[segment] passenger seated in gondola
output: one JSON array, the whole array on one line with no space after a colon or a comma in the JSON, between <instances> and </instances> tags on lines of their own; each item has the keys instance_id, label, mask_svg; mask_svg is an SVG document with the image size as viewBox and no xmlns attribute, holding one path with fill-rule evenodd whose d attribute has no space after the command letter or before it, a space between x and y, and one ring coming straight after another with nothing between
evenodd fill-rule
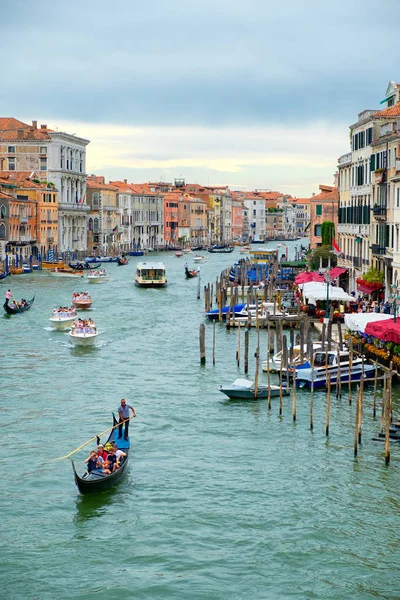
<instances>
[{"instance_id":1,"label":"passenger seated in gondola","mask_svg":"<svg viewBox=\"0 0 400 600\"><path fill-rule=\"evenodd\" d=\"M104 474L111 474L112 471L110 470L111 468L111 466L108 460L104 460L101 467L101 472Z\"/></svg>"},{"instance_id":2,"label":"passenger seated in gondola","mask_svg":"<svg viewBox=\"0 0 400 600\"><path fill-rule=\"evenodd\" d=\"M101 465L100 462L98 453L95 451L91 451L89 457L83 462L87 463L87 470L89 474L93 471L99 469Z\"/></svg>"},{"instance_id":3,"label":"passenger seated in gondola","mask_svg":"<svg viewBox=\"0 0 400 600\"><path fill-rule=\"evenodd\" d=\"M110 468L112 472L116 471L119 467L119 461L116 455L116 451L114 447L112 447L109 452L107 459L110 465L109 469Z\"/></svg>"},{"instance_id":4,"label":"passenger seated in gondola","mask_svg":"<svg viewBox=\"0 0 400 600\"><path fill-rule=\"evenodd\" d=\"M102 458L104 460L106 460L108 455L108 451L103 448L105 447L101 444L99 444L98 447L98 456Z\"/></svg>"}]
</instances>

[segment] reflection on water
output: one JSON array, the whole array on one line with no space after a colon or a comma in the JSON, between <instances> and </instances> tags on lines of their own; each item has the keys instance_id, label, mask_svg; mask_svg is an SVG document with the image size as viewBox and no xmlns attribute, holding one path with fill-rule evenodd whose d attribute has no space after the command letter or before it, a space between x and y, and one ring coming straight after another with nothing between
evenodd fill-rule
<instances>
[{"instance_id":1,"label":"reflection on water","mask_svg":"<svg viewBox=\"0 0 400 600\"><path fill-rule=\"evenodd\" d=\"M118 486L114 486L116 487L93 494L79 495L76 500L76 512L74 518L74 524L79 525L90 519L101 517L107 512L107 508L113 504L117 500L118 490Z\"/></svg>"}]
</instances>

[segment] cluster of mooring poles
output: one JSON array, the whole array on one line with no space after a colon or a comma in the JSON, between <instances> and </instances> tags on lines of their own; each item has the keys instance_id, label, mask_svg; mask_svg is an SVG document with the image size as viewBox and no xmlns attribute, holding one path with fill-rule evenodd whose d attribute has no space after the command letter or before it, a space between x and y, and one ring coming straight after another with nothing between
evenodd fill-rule
<instances>
[{"instance_id":1,"label":"cluster of mooring poles","mask_svg":"<svg viewBox=\"0 0 400 600\"><path fill-rule=\"evenodd\" d=\"M218 308L218 322L226 321L226 328L237 327L237 346L235 360L240 368L243 352L243 366L245 375L249 372L249 335L251 326L256 328L255 371L255 399L259 388L261 329L266 330L266 365L268 396L268 409L272 408L270 391L271 381L270 356L275 353L282 353L278 372L280 381L279 406L279 415L283 415L283 390L286 385L286 395L289 391L289 371L292 378L291 396L293 422L297 421L297 396L296 373L294 358L294 345L299 346L299 362L309 361L311 368L310 403L309 420L310 430L314 431L314 349L312 333L316 323L299 310L299 302L292 312L282 312L279 294L270 284L266 284L262 289L252 284L233 285L229 278L230 269L222 271L220 278L213 284L204 286L204 300L206 313L212 309L214 293ZM357 457L362 438L364 384L373 380L374 385L372 417L376 418L377 412L378 381L382 382L382 402L380 410L380 431L374 441L384 441L385 464L390 464L390 441L400 442L400 421L394 423L392 411L392 378L397 374L392 367L392 362L388 368L375 361L375 374L372 379L364 377L364 356L361 348L354 349L352 335L348 341L348 366L349 372L348 381L342 382L340 367L340 352L344 347L343 333L340 322L333 324L332 318L326 323L317 323L320 333L320 352L326 352L326 406L325 435L329 437L332 388L334 388L336 399L342 399L343 390L347 387L347 394L349 405L355 400L354 457ZM362 373L354 394L350 376L355 355L362 358ZM244 320L236 317L233 308L241 300L249 306L256 306L254 313L248 315ZM328 351L337 351L337 374L336 381L331 382L328 366ZM200 324L200 364L206 365L206 353L205 324ZM212 320L212 364L215 365L216 347L216 320ZM257 309L267 302L269 310ZM286 381L281 377L284 370L287 374ZM286 336L282 330L289 327L289 332ZM222 309L228 305L227 312L223 315ZM379 368L383 371L383 376L378 376ZM244 342L242 342L242 330L244 330Z\"/></svg>"}]
</instances>

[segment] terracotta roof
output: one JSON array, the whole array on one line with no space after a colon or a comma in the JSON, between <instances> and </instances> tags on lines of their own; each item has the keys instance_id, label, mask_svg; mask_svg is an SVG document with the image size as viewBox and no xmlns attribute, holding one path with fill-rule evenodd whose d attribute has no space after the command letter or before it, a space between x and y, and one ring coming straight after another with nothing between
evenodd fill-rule
<instances>
[{"instance_id":1,"label":"terracotta roof","mask_svg":"<svg viewBox=\"0 0 400 600\"><path fill-rule=\"evenodd\" d=\"M118 188L114 185L105 183L105 180L103 176L99 176L91 175L92 176L88 176L86 181L86 185L88 189L101 189L118 192Z\"/></svg>"},{"instance_id":2,"label":"terracotta roof","mask_svg":"<svg viewBox=\"0 0 400 600\"><path fill-rule=\"evenodd\" d=\"M37 122L33 121L31 126L14 118L0 117L0 142L7 141L25 141L36 140L41 141L46 140L50 140L49 132L53 132L49 128L48 130L47 125L41 125L37 129Z\"/></svg>"},{"instance_id":3,"label":"terracotta roof","mask_svg":"<svg viewBox=\"0 0 400 600\"><path fill-rule=\"evenodd\" d=\"M0 180L9 183L14 183L21 187L25 187L43 189L47 189L47 185L43 183L38 184L32 180L38 177L31 177L32 173L31 171L0 171Z\"/></svg>"},{"instance_id":4,"label":"terracotta roof","mask_svg":"<svg viewBox=\"0 0 400 600\"><path fill-rule=\"evenodd\" d=\"M12 196L1 191L0 192L0 199L9 200L14 200L16 199ZM0 184L1 186L1 181Z\"/></svg>"},{"instance_id":5,"label":"terracotta roof","mask_svg":"<svg viewBox=\"0 0 400 600\"><path fill-rule=\"evenodd\" d=\"M339 195L338 188L331 186L323 185L318 186L321 190L319 194L314 196L309 199L310 202L321 201L325 200L332 201L338 201Z\"/></svg>"},{"instance_id":6,"label":"terracotta roof","mask_svg":"<svg viewBox=\"0 0 400 600\"><path fill-rule=\"evenodd\" d=\"M378 112L373 115L373 118L377 118L378 119L384 117L393 117L400 116L400 102L399 102L395 105Z\"/></svg>"}]
</instances>

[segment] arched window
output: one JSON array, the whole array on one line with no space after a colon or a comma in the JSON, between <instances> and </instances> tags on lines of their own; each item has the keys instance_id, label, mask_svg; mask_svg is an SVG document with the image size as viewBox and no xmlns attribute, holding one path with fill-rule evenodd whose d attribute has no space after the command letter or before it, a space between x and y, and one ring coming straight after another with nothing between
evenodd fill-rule
<instances>
[{"instance_id":1,"label":"arched window","mask_svg":"<svg viewBox=\"0 0 400 600\"><path fill-rule=\"evenodd\" d=\"M4 240L6 237L6 227L4 223L1 223L0 226L0 239Z\"/></svg>"},{"instance_id":2,"label":"arched window","mask_svg":"<svg viewBox=\"0 0 400 600\"><path fill-rule=\"evenodd\" d=\"M88 222L88 229L89 231L93 231L93 220L91 217Z\"/></svg>"},{"instance_id":3,"label":"arched window","mask_svg":"<svg viewBox=\"0 0 400 600\"><path fill-rule=\"evenodd\" d=\"M93 230L94 232L98 232L99 230L99 220L100 219L96 218L94 220L93 226Z\"/></svg>"},{"instance_id":4,"label":"arched window","mask_svg":"<svg viewBox=\"0 0 400 600\"><path fill-rule=\"evenodd\" d=\"M0 218L3 219L6 217L6 207L3 205L1 205L0 210Z\"/></svg>"},{"instance_id":5,"label":"arched window","mask_svg":"<svg viewBox=\"0 0 400 600\"><path fill-rule=\"evenodd\" d=\"M98 206L99 204L99 195L96 191L93 195L93 206Z\"/></svg>"}]
</instances>

